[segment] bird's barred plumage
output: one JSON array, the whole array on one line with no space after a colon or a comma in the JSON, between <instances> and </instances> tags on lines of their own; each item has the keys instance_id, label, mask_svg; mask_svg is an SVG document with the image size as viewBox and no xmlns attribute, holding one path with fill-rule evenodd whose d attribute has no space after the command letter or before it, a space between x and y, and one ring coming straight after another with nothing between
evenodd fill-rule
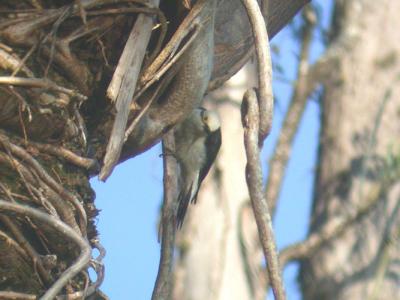
<instances>
[{"instance_id":1,"label":"bird's barred plumage","mask_svg":"<svg viewBox=\"0 0 400 300\"><path fill-rule=\"evenodd\" d=\"M218 153L221 143L221 133L219 119L216 112L206 110L203 108L196 108L189 117L176 127L175 132L175 145L176 149L175 154L180 167L180 191L178 195L178 201L179 203L177 215L177 226L181 227L190 201L195 204L198 192L202 182L208 173Z\"/></svg>"}]
</instances>

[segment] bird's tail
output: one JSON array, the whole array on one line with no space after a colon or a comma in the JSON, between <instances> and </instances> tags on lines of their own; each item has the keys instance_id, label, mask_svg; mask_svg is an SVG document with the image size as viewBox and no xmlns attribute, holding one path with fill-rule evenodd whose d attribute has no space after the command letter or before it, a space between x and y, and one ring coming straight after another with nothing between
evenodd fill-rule
<instances>
[{"instance_id":1,"label":"bird's tail","mask_svg":"<svg viewBox=\"0 0 400 300\"><path fill-rule=\"evenodd\" d=\"M192 184L189 189L184 189L179 193L178 200L179 206L178 204L177 219L177 228L181 228L184 220L189 203L191 199L192 193Z\"/></svg>"}]
</instances>

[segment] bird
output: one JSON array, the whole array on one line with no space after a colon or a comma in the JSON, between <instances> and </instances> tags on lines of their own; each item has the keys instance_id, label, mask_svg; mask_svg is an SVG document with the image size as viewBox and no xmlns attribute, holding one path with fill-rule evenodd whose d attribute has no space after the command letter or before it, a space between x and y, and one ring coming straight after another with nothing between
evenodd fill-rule
<instances>
[{"instance_id":1,"label":"bird","mask_svg":"<svg viewBox=\"0 0 400 300\"><path fill-rule=\"evenodd\" d=\"M199 107L194 109L186 119L176 126L174 130L175 146L175 157L180 168L179 182L178 204L178 208L176 216L177 227L181 229L189 203L196 203L198 192L203 181L215 160L221 145L221 132L219 116L216 111L208 110L202 107Z\"/></svg>"}]
</instances>

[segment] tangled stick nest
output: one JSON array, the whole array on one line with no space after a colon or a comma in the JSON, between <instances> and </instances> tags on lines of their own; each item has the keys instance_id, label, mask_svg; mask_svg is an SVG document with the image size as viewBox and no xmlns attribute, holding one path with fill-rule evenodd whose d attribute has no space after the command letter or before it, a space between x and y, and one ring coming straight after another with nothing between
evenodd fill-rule
<instances>
[{"instance_id":1,"label":"tangled stick nest","mask_svg":"<svg viewBox=\"0 0 400 300\"><path fill-rule=\"evenodd\" d=\"M205 92L218 87L241 67L251 55L251 33L246 14L238 0L204 1L165 1L151 0L63 0L59 1L41 0L14 1L6 0L0 3L0 251L0 297L20 297L28 299L44 294L43 299L61 298L78 299L91 296L97 299L105 298L97 290L103 278L102 259L105 253L98 241L94 220L98 213L94 205L94 196L88 181L90 177L99 173L102 179L106 179L116 164L144 151L159 141L163 134L184 118L194 106L199 105ZM270 36L274 35L306 1L299 1L287 11L285 19L268 18ZM268 12L284 9L283 1L269 1ZM93 268L97 274L96 282L90 282L87 267ZM90 251L93 247L99 249L100 255L95 259L91 258ZM139 60L135 55L141 51L142 55Z\"/></svg>"}]
</instances>

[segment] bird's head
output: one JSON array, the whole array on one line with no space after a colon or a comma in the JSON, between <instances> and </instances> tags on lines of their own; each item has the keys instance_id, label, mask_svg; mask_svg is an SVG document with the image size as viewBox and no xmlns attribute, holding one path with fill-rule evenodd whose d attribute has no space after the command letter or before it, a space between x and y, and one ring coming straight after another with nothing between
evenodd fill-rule
<instances>
[{"instance_id":1,"label":"bird's head","mask_svg":"<svg viewBox=\"0 0 400 300\"><path fill-rule=\"evenodd\" d=\"M206 131L209 132L214 132L220 129L220 120L218 114L214 111L206 110L202 108L200 108L200 114L201 120Z\"/></svg>"}]
</instances>

